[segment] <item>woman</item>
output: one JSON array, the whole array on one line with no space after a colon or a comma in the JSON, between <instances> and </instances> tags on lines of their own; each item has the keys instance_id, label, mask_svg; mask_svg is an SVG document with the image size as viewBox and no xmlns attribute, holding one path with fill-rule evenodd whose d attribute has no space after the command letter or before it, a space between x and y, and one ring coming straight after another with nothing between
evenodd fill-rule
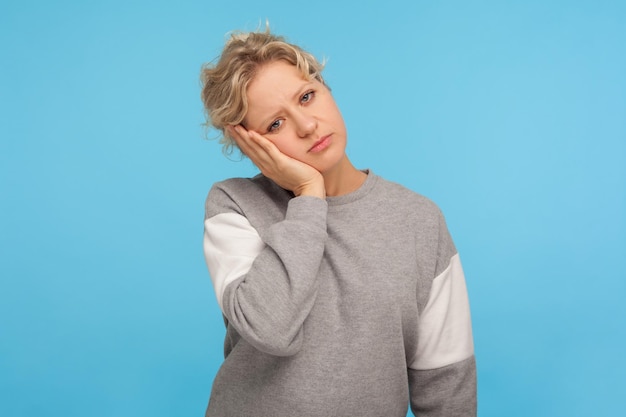
<instances>
[{"instance_id":1,"label":"woman","mask_svg":"<svg viewBox=\"0 0 626 417\"><path fill-rule=\"evenodd\" d=\"M345 154L347 134L341 114L321 75L322 67L311 54L267 32L232 35L217 62L202 68L202 96L210 125L223 132L225 147L237 146L262 172L252 179L234 178L213 185L206 202L204 252L217 297L226 322L225 359L215 379L206 416L406 416L408 402L416 416L470 416L476 414L476 376L468 299L460 261L439 209L427 199L399 185L386 181L372 172L355 169Z\"/></svg>"}]
</instances>

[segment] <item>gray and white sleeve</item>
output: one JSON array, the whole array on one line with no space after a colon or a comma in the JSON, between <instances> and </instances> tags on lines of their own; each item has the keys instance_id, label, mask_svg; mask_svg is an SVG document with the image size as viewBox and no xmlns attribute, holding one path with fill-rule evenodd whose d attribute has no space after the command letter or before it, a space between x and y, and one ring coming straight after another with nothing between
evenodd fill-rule
<instances>
[{"instance_id":1,"label":"gray and white sleeve","mask_svg":"<svg viewBox=\"0 0 626 417\"><path fill-rule=\"evenodd\" d=\"M411 408L414 414L421 417L471 417L477 414L476 387L476 369L469 303L464 273L459 256L448 233L443 216L440 216L436 274L431 284L425 306L420 310L417 349L408 366Z\"/></svg>"}]
</instances>

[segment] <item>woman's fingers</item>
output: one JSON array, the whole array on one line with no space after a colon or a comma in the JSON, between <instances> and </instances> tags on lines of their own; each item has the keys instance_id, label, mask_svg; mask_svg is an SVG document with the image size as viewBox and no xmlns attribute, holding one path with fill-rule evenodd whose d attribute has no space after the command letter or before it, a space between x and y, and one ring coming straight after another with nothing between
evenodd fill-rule
<instances>
[{"instance_id":1,"label":"woman's fingers","mask_svg":"<svg viewBox=\"0 0 626 417\"><path fill-rule=\"evenodd\" d=\"M227 128L230 135L245 155L249 157L259 168L263 168L258 164L265 165L284 155L280 152L272 142L255 132L247 130L241 126L230 126Z\"/></svg>"},{"instance_id":2,"label":"woman's fingers","mask_svg":"<svg viewBox=\"0 0 626 417\"><path fill-rule=\"evenodd\" d=\"M234 140L237 145L246 156L249 156L250 146L247 139L247 132L243 129L237 126L227 126L226 129L230 137Z\"/></svg>"},{"instance_id":3,"label":"woman's fingers","mask_svg":"<svg viewBox=\"0 0 626 417\"><path fill-rule=\"evenodd\" d=\"M233 126L231 129L231 136L245 155L252 160L253 163L262 170L269 164L271 164L272 158L270 152L277 150L273 144L268 140L255 132L246 130L240 126Z\"/></svg>"},{"instance_id":4,"label":"woman's fingers","mask_svg":"<svg viewBox=\"0 0 626 417\"><path fill-rule=\"evenodd\" d=\"M258 154L264 154L268 156L271 160L277 162L281 159L283 159L287 156L281 152L276 146L275 144L266 138L254 131L247 131L247 135L249 140L253 147L257 146L261 152Z\"/></svg>"}]
</instances>

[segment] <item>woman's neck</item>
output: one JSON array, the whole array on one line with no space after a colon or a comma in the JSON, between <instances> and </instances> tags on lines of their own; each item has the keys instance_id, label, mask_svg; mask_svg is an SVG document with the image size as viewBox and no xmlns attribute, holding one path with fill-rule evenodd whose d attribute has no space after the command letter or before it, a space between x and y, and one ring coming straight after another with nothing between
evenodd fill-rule
<instances>
[{"instance_id":1,"label":"woman's neck","mask_svg":"<svg viewBox=\"0 0 626 417\"><path fill-rule=\"evenodd\" d=\"M367 177L367 174L355 168L351 163L345 154L341 161L331 170L323 173L326 196L341 196L352 192L358 189L363 183Z\"/></svg>"}]
</instances>

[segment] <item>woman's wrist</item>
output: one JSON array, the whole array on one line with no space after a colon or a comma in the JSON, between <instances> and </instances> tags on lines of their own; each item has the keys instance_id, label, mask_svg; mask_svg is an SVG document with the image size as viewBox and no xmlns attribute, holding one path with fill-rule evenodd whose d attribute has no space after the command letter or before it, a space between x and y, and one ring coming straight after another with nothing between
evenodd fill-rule
<instances>
[{"instance_id":1,"label":"woman's wrist","mask_svg":"<svg viewBox=\"0 0 626 417\"><path fill-rule=\"evenodd\" d=\"M317 197L325 200L326 195L324 183L322 177L321 180L317 180L310 183L304 184L300 186L293 190L292 190L296 196L308 196Z\"/></svg>"}]
</instances>

